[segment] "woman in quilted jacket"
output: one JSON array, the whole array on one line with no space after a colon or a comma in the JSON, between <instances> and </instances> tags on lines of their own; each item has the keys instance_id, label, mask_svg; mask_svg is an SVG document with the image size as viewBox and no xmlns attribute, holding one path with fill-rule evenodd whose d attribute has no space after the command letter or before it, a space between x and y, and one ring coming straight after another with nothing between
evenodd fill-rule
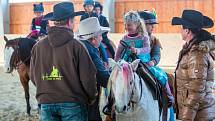
<instances>
[{"instance_id":1,"label":"woman in quilted jacket","mask_svg":"<svg viewBox=\"0 0 215 121\"><path fill-rule=\"evenodd\" d=\"M199 12L194 10L184 10L181 18L175 16L172 20L172 25L182 25L181 33L184 41L186 41L185 45L184 45L182 50L180 51L178 63L176 70L176 80L175 84L176 88L176 95L177 119L184 121L212 121L215 117L215 100L212 93L212 88L214 81L214 64L213 62L215 58L215 41L214 36L202 28L209 28L213 27L214 23L210 18L203 15Z\"/></svg>"}]
</instances>

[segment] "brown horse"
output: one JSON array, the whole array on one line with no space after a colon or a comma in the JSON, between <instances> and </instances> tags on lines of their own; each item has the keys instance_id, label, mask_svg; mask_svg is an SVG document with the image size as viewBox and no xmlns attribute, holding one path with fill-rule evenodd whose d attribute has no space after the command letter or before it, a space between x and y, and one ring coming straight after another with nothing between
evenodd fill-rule
<instances>
[{"instance_id":1,"label":"brown horse","mask_svg":"<svg viewBox=\"0 0 215 121\"><path fill-rule=\"evenodd\" d=\"M110 50L107 45L103 42L101 43L103 44L108 56L108 58L110 58L114 59L114 57L111 53ZM112 46L114 50L115 51L116 51L116 47L113 41L109 40L111 45L112 45Z\"/></svg>"},{"instance_id":2,"label":"brown horse","mask_svg":"<svg viewBox=\"0 0 215 121\"><path fill-rule=\"evenodd\" d=\"M33 46L36 42L35 40L27 38L17 38L12 40L8 40L7 37L4 36L4 40L6 41L4 52L4 68L6 73L12 73L14 69L18 72L21 83L24 89L26 102L27 106L27 114L30 115L30 112L31 108L29 98L30 100L29 87L29 83L30 77L29 72L30 64L31 50Z\"/></svg>"}]
</instances>

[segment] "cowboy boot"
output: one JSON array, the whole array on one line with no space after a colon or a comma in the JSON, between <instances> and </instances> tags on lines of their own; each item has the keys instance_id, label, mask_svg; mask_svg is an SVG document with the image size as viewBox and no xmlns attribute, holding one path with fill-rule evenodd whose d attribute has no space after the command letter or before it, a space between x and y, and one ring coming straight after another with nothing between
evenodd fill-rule
<instances>
[{"instance_id":1,"label":"cowboy boot","mask_svg":"<svg viewBox=\"0 0 215 121\"><path fill-rule=\"evenodd\" d=\"M167 82L164 88L163 86L163 90L166 95L168 102L168 107L170 107L174 105L174 97L172 93L171 94L171 90L168 83Z\"/></svg>"}]
</instances>

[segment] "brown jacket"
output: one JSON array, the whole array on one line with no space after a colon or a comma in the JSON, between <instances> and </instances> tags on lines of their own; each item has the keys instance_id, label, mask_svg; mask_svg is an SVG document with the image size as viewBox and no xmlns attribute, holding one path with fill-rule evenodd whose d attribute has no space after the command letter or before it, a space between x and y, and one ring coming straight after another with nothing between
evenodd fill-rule
<instances>
[{"instance_id":1,"label":"brown jacket","mask_svg":"<svg viewBox=\"0 0 215 121\"><path fill-rule=\"evenodd\" d=\"M57 103L72 102L85 104L90 103L95 99L97 94L96 81L96 69L85 47L82 43L78 41L73 38L73 32L68 29L60 27L51 27L48 32L48 36L39 41L32 49L32 54L30 67L31 81L35 84L37 89L36 93L36 97L39 103Z\"/></svg>"},{"instance_id":2,"label":"brown jacket","mask_svg":"<svg viewBox=\"0 0 215 121\"><path fill-rule=\"evenodd\" d=\"M184 121L199 121L199 120L203 121L207 121L212 119L215 118L215 100L212 96L212 87L214 80L214 65L213 61L215 56L213 56L214 51L215 47L215 42L212 40L207 40L209 41L204 41L199 44L193 44L194 41L190 42L189 44L185 44L180 54L178 66L176 70L176 94L178 111L177 115L178 119L180 119Z\"/></svg>"}]
</instances>

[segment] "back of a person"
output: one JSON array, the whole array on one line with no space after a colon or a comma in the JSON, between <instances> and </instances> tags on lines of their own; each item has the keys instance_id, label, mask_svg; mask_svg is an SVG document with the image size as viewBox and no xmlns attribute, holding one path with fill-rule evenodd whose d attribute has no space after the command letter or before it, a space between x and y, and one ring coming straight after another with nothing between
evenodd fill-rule
<instances>
[{"instance_id":1,"label":"back of a person","mask_svg":"<svg viewBox=\"0 0 215 121\"><path fill-rule=\"evenodd\" d=\"M66 101L71 102L81 102L84 104L88 103L83 100L87 100L87 96L82 90L82 85L78 83L80 83L79 75L77 74L78 68L77 69L79 60L78 53L81 49L84 49L82 44L77 41L77 40L66 38L59 39L57 40L62 41L68 39L69 39L68 42L64 42L67 44L62 45L58 45L59 47L51 45L53 43L49 43L49 41L53 41L51 37L47 37L42 40L39 41L35 47L40 52L35 52L39 55L35 61L37 61L38 65L34 65L37 67L38 72L42 72L40 73L35 73L39 75L36 77L42 77L42 81L36 83L39 89L37 91L37 97L40 103L50 103L50 101L53 103L57 103ZM51 94L47 93L48 90Z\"/></svg>"},{"instance_id":2,"label":"back of a person","mask_svg":"<svg viewBox=\"0 0 215 121\"><path fill-rule=\"evenodd\" d=\"M70 2L64 2L54 5L54 12L50 13L45 16L45 20L50 20L54 21L54 26L49 28L47 36L39 41L32 49L31 61L30 65L31 81L35 84L37 92L36 95L37 100L40 106L41 113L40 114L42 121L59 120L64 120L87 121L87 105L92 103L96 98L97 94L96 79L96 69L86 49L83 44L78 41L74 39L74 34L72 30L74 26L74 17L81 14L78 12L74 12L74 5ZM65 11L63 12L57 13L60 11Z\"/></svg>"}]
</instances>

